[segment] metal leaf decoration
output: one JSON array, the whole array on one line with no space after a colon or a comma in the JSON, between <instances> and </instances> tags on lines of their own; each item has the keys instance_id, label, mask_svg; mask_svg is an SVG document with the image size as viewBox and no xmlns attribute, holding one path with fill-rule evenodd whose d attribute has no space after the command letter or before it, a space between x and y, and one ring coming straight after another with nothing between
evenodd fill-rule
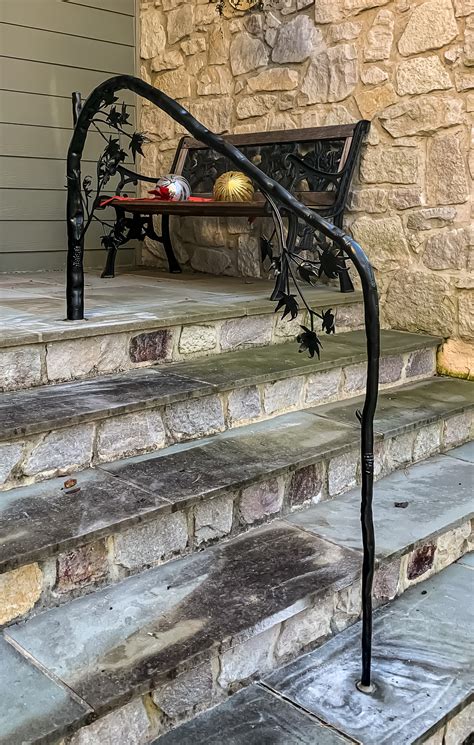
<instances>
[{"instance_id":1,"label":"metal leaf decoration","mask_svg":"<svg viewBox=\"0 0 474 745\"><path fill-rule=\"evenodd\" d=\"M320 349L322 348L322 344L316 333L311 329L305 326L301 326L302 333L297 336L297 341L300 345L299 352L308 351L310 357L313 358L316 354L320 359Z\"/></svg>"},{"instance_id":2,"label":"metal leaf decoration","mask_svg":"<svg viewBox=\"0 0 474 745\"><path fill-rule=\"evenodd\" d=\"M282 320L288 315L290 315L292 321L298 316L299 306L295 295L289 294L281 293L278 299L278 303L275 312L285 309L282 315Z\"/></svg>"},{"instance_id":3,"label":"metal leaf decoration","mask_svg":"<svg viewBox=\"0 0 474 745\"><path fill-rule=\"evenodd\" d=\"M142 146L151 141L143 133L139 132L134 132L132 136L129 144L129 148L132 154L133 160L135 163L137 153L144 155L142 148Z\"/></svg>"},{"instance_id":4,"label":"metal leaf decoration","mask_svg":"<svg viewBox=\"0 0 474 745\"><path fill-rule=\"evenodd\" d=\"M322 330L327 334L335 334L335 317L333 313L332 314L332 309L327 309L329 310L323 312L322 321Z\"/></svg>"},{"instance_id":5,"label":"metal leaf decoration","mask_svg":"<svg viewBox=\"0 0 474 745\"><path fill-rule=\"evenodd\" d=\"M96 130L106 143L102 154L98 159L96 171L96 183L94 187L91 176L86 176L82 182L82 203L87 216L82 229L82 236L84 236L93 219L109 230L100 241L105 249L116 248L129 240L132 233L134 237L139 233L144 238L145 228L139 230L138 226L127 219L119 221L112 225L101 219L95 213L96 209L100 208L102 199L101 195L108 182L117 172L118 166L126 160L127 152L122 146L122 138L129 140L128 148L135 162L137 154L144 155L142 147L150 140L141 132L128 132L124 128L131 126L127 105L123 102L120 106L116 105L118 99L113 93L107 92L103 96L98 112L91 123ZM100 125L104 125L109 129L115 130L117 136L104 134ZM95 190L95 197L91 202L90 199Z\"/></svg>"}]
</instances>

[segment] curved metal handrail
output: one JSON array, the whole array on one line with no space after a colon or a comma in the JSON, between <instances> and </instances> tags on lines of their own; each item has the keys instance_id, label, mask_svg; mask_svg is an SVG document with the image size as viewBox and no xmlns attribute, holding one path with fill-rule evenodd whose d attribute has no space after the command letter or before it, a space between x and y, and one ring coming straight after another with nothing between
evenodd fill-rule
<instances>
[{"instance_id":1,"label":"curved metal handrail","mask_svg":"<svg viewBox=\"0 0 474 745\"><path fill-rule=\"evenodd\" d=\"M363 549L362 584L362 671L359 689L371 693L372 593L375 559L375 542L372 510L374 465L373 444L373 423L378 394L380 339L379 311L377 287L370 262L359 244L341 230L308 208L251 162L234 146L202 125L179 103L145 81L130 75L119 75L106 80L95 88L85 102L77 118L67 157L67 222L68 240L66 300L67 299L67 320L82 320L84 316L84 278L83 265L84 243L84 209L81 197L81 158L91 122L106 97L120 90L129 90L150 101L187 129L191 135L230 160L259 186L261 190L292 213L331 239L353 262L359 275L363 291L368 362L365 401L360 417L361 431L361 514Z\"/></svg>"}]
</instances>

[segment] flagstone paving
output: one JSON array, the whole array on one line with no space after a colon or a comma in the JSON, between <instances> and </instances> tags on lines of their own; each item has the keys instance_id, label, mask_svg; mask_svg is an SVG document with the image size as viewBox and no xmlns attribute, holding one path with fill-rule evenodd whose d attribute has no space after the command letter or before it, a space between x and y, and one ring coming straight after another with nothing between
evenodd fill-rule
<instances>
[{"instance_id":1,"label":"flagstone paving","mask_svg":"<svg viewBox=\"0 0 474 745\"><path fill-rule=\"evenodd\" d=\"M217 391L232 389L309 374L364 361L366 354L366 340L363 332L355 331L331 338L327 341L323 360L298 354L294 343L224 353L200 360L166 365L150 369L132 370L123 373L74 382L43 386L28 390L3 393L0 399L0 440L100 419L213 393ZM399 355L415 350L435 347L440 340L434 337L385 330L382 335L382 355Z\"/></svg>"},{"instance_id":2,"label":"flagstone paving","mask_svg":"<svg viewBox=\"0 0 474 745\"><path fill-rule=\"evenodd\" d=\"M227 702L219 707L217 717L214 709L194 719L190 723L163 736L156 741L157 745L222 745L225 741L226 745L342 745L351 741L330 729L290 703L257 685L253 685L232 696Z\"/></svg>"},{"instance_id":3,"label":"flagstone paving","mask_svg":"<svg viewBox=\"0 0 474 745\"><path fill-rule=\"evenodd\" d=\"M87 706L79 703L64 686L53 681L26 659L9 644L0 637L0 745L21 745L34 742L52 742L49 738L64 735L71 729L87 722L91 711Z\"/></svg>"},{"instance_id":4,"label":"flagstone paving","mask_svg":"<svg viewBox=\"0 0 474 745\"><path fill-rule=\"evenodd\" d=\"M420 525L427 536L434 537L448 525L453 528L474 518L474 465L458 458L461 447L452 452L453 457L438 456L413 466L409 470L395 472L380 481L375 488L374 515L376 526L376 544L377 556L386 558L395 556L401 551L415 545L420 540ZM360 489L355 489L335 499L324 502L288 518L290 523L343 546L359 550L362 546L360 535Z\"/></svg>"},{"instance_id":5,"label":"flagstone paving","mask_svg":"<svg viewBox=\"0 0 474 745\"><path fill-rule=\"evenodd\" d=\"M473 571L459 562L419 586L411 588L403 596L376 612L374 621L373 676L376 691L370 696L355 688L360 674L360 623L350 627L313 652L268 675L262 682L235 695L228 701L180 726L154 741L154 745L217 745L223 741L234 745L332 745L357 742L366 745L416 745L438 730L468 703L472 695L474 652L472 625L474 621L474 602L472 592ZM448 740L459 745L461 740Z\"/></svg>"},{"instance_id":6,"label":"flagstone paving","mask_svg":"<svg viewBox=\"0 0 474 745\"><path fill-rule=\"evenodd\" d=\"M150 270L124 272L112 279L101 279L98 273L88 272L85 280L86 321L65 322L64 272L49 272L30 274L6 275L0 278L0 325L2 329L0 346L66 339L104 333L109 330L114 332L162 327L273 312L275 303L268 302L274 283L269 281L185 273L172 276ZM307 299L317 308L357 303L363 298L361 292L340 293L338 289L320 287L307 289Z\"/></svg>"},{"instance_id":7,"label":"flagstone paving","mask_svg":"<svg viewBox=\"0 0 474 745\"><path fill-rule=\"evenodd\" d=\"M365 745L381 745L386 744L411 745L443 724L450 715L469 702L473 687L474 639L472 632L474 616L473 572L468 568L456 563L435 577L409 590L402 596L376 613L374 620L373 669L374 695L360 693L355 686L360 673L360 624L356 624L318 649L264 679L264 685L325 722Z\"/></svg>"},{"instance_id":8,"label":"flagstone paving","mask_svg":"<svg viewBox=\"0 0 474 745\"><path fill-rule=\"evenodd\" d=\"M186 659L201 654L270 618L308 596L325 596L347 587L354 582L360 570L358 556L287 525L274 523L232 541L132 577L120 583L41 614L24 623L6 629L5 635L44 668L51 672L90 704L99 713L125 702L126 698L149 690L157 678Z\"/></svg>"}]
</instances>

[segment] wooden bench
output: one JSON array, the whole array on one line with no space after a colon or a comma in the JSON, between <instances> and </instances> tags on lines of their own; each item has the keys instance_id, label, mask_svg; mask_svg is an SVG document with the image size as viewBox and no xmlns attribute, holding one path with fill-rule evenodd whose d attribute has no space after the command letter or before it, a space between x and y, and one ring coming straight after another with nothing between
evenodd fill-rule
<instances>
[{"instance_id":1,"label":"wooden bench","mask_svg":"<svg viewBox=\"0 0 474 745\"><path fill-rule=\"evenodd\" d=\"M225 138L237 147L264 172L273 178L308 206L341 228L352 178L364 137L370 126L369 122L361 121L355 124L233 135ZM170 272L182 271L173 251L169 225L171 216L220 217L244 216L250 218L267 216L269 212L265 198L257 191L252 202L187 201L183 202L170 202L148 199L123 199L122 195L128 183L136 185L139 181L154 184L161 174L153 178L143 176L120 165L117 169L121 177L116 192L116 199L107 202L115 208L117 220L122 225L123 244L134 238L149 237L162 243L167 256ZM217 177L227 171L237 169L230 161L196 140L186 136L179 143L170 172L183 175L190 183L193 196L212 197L212 188ZM113 277L117 245L109 248L103 277ZM341 292L354 291L346 269L340 272ZM162 215L161 235L156 234L153 225L153 215Z\"/></svg>"}]
</instances>

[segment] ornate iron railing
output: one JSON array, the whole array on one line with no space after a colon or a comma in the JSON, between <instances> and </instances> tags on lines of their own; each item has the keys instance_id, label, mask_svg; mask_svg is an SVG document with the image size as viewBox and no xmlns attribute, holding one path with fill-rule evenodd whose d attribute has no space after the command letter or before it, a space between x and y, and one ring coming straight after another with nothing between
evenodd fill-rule
<instances>
[{"instance_id":1,"label":"ornate iron railing","mask_svg":"<svg viewBox=\"0 0 474 745\"><path fill-rule=\"evenodd\" d=\"M81 178L81 158L91 122L106 102L110 102L117 91L129 90L153 103L185 128L192 136L226 157L258 186L268 201L273 216L280 245L282 264L290 264L291 256L286 252L285 238L279 209L283 209L290 216L289 230L295 229L295 221L301 220L330 239L353 263L359 275L363 292L367 349L367 375L364 408L358 415L361 427L361 516L363 551L362 580L362 663L361 678L357 685L362 692L369 693L373 690L371 678L372 626L372 591L375 561L375 543L372 506L374 473L373 424L378 394L380 339L380 330L377 286L371 265L361 246L343 231L326 220L297 200L294 196L245 157L237 148L206 128L176 101L144 81L128 74L108 79L94 89L80 110L78 105L75 110L75 127L67 154L67 222L68 240L66 300L67 298L67 320L82 320L84 316L84 273L83 268L85 215ZM301 344L311 352L319 352L318 341L312 326L300 335ZM280 296L290 294L281 285ZM280 272L279 277L288 277L288 273Z\"/></svg>"}]
</instances>

